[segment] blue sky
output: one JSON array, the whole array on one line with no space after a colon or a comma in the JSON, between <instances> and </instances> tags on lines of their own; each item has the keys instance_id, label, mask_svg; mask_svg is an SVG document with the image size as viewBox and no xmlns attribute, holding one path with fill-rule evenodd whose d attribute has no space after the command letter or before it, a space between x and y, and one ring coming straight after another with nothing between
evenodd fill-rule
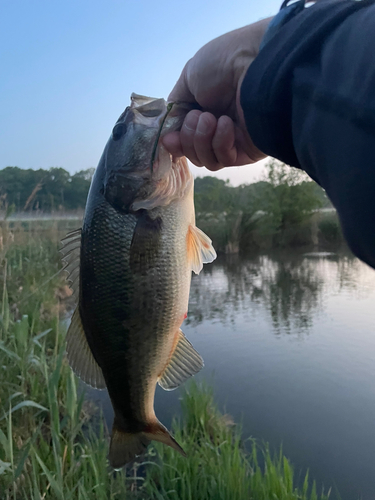
<instances>
[{"instance_id":1,"label":"blue sky","mask_svg":"<svg viewBox=\"0 0 375 500\"><path fill-rule=\"evenodd\" d=\"M81 1L0 0L0 169L10 165L25 168L46 168L60 166L71 172L96 166L114 123L127 105L132 92L158 97L167 97L185 63L203 44L223 33L276 13L281 2L276 0L224 2L220 0L160 1L95 0ZM261 166L226 169L218 174L222 178L229 178L234 185L243 182L250 182L259 177ZM207 175L208 170L194 168L194 174Z\"/></svg>"}]
</instances>

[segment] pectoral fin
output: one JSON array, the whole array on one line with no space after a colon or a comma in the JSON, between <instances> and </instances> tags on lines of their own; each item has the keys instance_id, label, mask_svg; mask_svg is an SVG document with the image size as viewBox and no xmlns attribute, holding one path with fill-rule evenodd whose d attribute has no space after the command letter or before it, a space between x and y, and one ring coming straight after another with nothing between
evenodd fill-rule
<instances>
[{"instance_id":1,"label":"pectoral fin","mask_svg":"<svg viewBox=\"0 0 375 500\"><path fill-rule=\"evenodd\" d=\"M190 225L188 230L187 239L187 248L188 258L191 263L192 269L195 274L199 274L203 267L203 264L212 262L216 259L217 255L212 245L212 241L205 233L195 226Z\"/></svg>"},{"instance_id":2,"label":"pectoral fin","mask_svg":"<svg viewBox=\"0 0 375 500\"><path fill-rule=\"evenodd\" d=\"M203 359L202 358L185 336L181 330L178 331L178 340L175 349L169 362L164 371L161 375L158 381L159 385L165 390L174 390L186 380L201 370L204 365Z\"/></svg>"},{"instance_id":3,"label":"pectoral fin","mask_svg":"<svg viewBox=\"0 0 375 500\"><path fill-rule=\"evenodd\" d=\"M106 389L106 384L101 369L94 358L86 338L83 328L78 307L77 307L73 314L67 334L67 357L70 365L76 375L89 385L97 389Z\"/></svg>"},{"instance_id":4,"label":"pectoral fin","mask_svg":"<svg viewBox=\"0 0 375 500\"><path fill-rule=\"evenodd\" d=\"M154 266L159 254L163 222L161 218L152 219L145 210L139 211L137 223L135 227L130 248L130 267L134 273L139 273L143 274L147 273L148 269Z\"/></svg>"}]
</instances>

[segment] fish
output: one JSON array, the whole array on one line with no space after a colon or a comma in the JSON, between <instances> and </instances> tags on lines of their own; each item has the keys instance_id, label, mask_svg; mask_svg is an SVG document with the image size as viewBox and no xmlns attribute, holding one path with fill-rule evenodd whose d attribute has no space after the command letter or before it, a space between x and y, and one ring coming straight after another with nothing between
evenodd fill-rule
<instances>
[{"instance_id":1,"label":"fish","mask_svg":"<svg viewBox=\"0 0 375 500\"><path fill-rule=\"evenodd\" d=\"M108 456L110 465L118 470L144 453L152 440L164 443L185 456L184 450L155 415L154 400L157 383L167 391L174 389L203 368L203 359L182 332L181 326L187 314L192 271L198 274L205 263L211 263L217 256L208 236L196 227L194 207L194 179L185 158L173 158L163 146L161 140L166 133L180 129L186 112L183 105L132 93L131 104L120 116L106 145L90 186L82 227L68 234L62 241L62 259L77 303L67 334L66 352L69 363L75 374L90 386L100 389L107 388L114 411L114 418Z\"/></svg>"}]
</instances>

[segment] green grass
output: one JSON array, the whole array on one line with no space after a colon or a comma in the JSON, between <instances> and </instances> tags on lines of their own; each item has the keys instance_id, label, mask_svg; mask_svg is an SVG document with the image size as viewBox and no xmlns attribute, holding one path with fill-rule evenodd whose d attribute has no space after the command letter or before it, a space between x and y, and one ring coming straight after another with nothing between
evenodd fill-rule
<instances>
[{"instance_id":1,"label":"green grass","mask_svg":"<svg viewBox=\"0 0 375 500\"><path fill-rule=\"evenodd\" d=\"M67 289L62 273L58 273L61 266L58 251L60 234L50 235L46 238L31 235L25 243L23 235L8 235L6 248L3 247L1 285L2 295L0 325L0 368L1 372L0 397L1 402L0 425L0 499L92 499L125 498L128 482L124 472L114 475L108 468L106 461L108 443L107 434L101 421L93 413L82 397L77 395L77 381L65 359L65 330L59 320L64 307L61 298Z\"/></svg>"},{"instance_id":2,"label":"green grass","mask_svg":"<svg viewBox=\"0 0 375 500\"><path fill-rule=\"evenodd\" d=\"M61 322L61 316L66 306L66 287L63 276L59 272L58 241L61 235L52 233L42 239L39 234L13 235L3 228L3 246L1 250L0 299L0 500L30 499L77 500L137 499L214 500L323 499L327 496L318 496L314 485L310 486L307 475L301 488L296 487L291 465L281 452L273 458L266 447L262 452L255 442L251 442L251 452L246 452L239 428L233 425L215 407L210 389L190 383L182 401L183 419L174 421L173 432L189 456L185 459L169 448L159 446L151 447L142 464L137 464L128 471L112 472L107 463L108 433L101 417L77 390L77 381L65 359L65 330Z\"/></svg>"},{"instance_id":3,"label":"green grass","mask_svg":"<svg viewBox=\"0 0 375 500\"><path fill-rule=\"evenodd\" d=\"M146 498L176 500L270 500L325 499L329 496L317 495L315 483L311 487L307 473L301 488L296 488L292 466L281 452L272 458L267 446L263 450L254 440L250 441L250 453L246 451L241 436L240 429L232 423L229 417L220 413L214 404L211 389L191 382L185 390L182 402L182 422L175 420L173 427L174 435L187 453L187 458L182 457L169 448L156 445L158 459L156 463L150 464L143 489L149 494Z\"/></svg>"}]
</instances>

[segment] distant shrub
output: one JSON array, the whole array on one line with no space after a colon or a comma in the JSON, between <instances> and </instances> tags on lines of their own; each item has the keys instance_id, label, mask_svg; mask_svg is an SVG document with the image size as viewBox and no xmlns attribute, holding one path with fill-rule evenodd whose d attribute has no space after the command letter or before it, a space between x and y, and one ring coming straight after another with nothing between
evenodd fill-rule
<instances>
[{"instance_id":1,"label":"distant shrub","mask_svg":"<svg viewBox=\"0 0 375 500\"><path fill-rule=\"evenodd\" d=\"M208 235L212 241L215 249L220 252L229 253L237 253L239 250L240 231L242 216L241 212L228 213L224 212L217 214L205 213L197 214L197 226Z\"/></svg>"},{"instance_id":2,"label":"distant shrub","mask_svg":"<svg viewBox=\"0 0 375 500\"><path fill-rule=\"evenodd\" d=\"M340 224L336 212L322 217L318 224L319 236L319 241L323 243L336 244L343 242L343 236Z\"/></svg>"}]
</instances>

